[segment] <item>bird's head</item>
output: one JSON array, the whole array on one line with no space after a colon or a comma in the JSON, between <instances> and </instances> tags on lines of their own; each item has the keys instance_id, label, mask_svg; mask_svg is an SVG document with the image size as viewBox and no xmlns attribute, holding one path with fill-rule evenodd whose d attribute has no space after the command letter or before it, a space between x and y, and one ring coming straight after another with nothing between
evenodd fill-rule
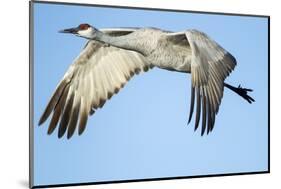
<instances>
[{"instance_id":1,"label":"bird's head","mask_svg":"<svg viewBox=\"0 0 281 189\"><path fill-rule=\"evenodd\" d=\"M76 27L72 28L70 28L58 31L61 33L65 33L74 34L74 35L88 39L93 39L95 38L98 31L97 29L90 25L86 23L83 23Z\"/></svg>"}]
</instances>

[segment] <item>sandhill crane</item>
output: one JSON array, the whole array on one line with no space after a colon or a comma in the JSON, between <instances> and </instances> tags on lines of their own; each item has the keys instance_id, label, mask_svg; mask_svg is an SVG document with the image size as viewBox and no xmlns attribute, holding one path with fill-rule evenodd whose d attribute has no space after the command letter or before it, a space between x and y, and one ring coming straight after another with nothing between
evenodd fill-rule
<instances>
[{"instance_id":1,"label":"sandhill crane","mask_svg":"<svg viewBox=\"0 0 281 189\"><path fill-rule=\"evenodd\" d=\"M71 138L78 124L78 132L80 136L85 129L88 117L94 113L98 108L102 108L105 102L120 90L133 75L150 69L156 67L171 71L182 72L191 74L191 101L188 122L190 122L193 114L195 101L196 100L195 130L199 127L200 115L202 115L201 125L202 124L201 134L208 133L213 130L216 115L223 96L224 87L227 87L238 94L250 103L255 101L246 93L253 90L240 87L234 87L228 84L224 83L225 78L229 75L236 65L236 61L233 56L205 34L196 30L188 30L176 33L155 28L132 28L98 29L88 24L81 24L77 27L63 30L59 32L73 34L88 39L88 41L81 53L74 61L59 83L39 121L39 125L46 121L52 112L52 116L48 130L48 135L54 131L60 119L58 131L58 137L61 138L67 130L67 138Z\"/></svg>"}]
</instances>

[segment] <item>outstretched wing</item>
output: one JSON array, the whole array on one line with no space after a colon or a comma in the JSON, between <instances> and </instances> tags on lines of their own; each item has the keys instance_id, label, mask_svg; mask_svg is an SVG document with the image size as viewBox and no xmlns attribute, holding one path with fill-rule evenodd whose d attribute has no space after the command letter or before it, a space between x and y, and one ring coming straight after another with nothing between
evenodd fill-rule
<instances>
[{"instance_id":1,"label":"outstretched wing","mask_svg":"<svg viewBox=\"0 0 281 189\"><path fill-rule=\"evenodd\" d=\"M70 67L58 85L39 121L40 126L52 113L52 116L48 130L48 134L52 134L59 122L58 138L62 137L67 130L67 138L70 138L73 134L78 124L79 126L79 135L82 134L85 128L89 114L92 115L98 108L102 108L105 102L120 90L130 79L134 75L153 67L145 61L143 56L133 51L124 50L95 41L89 41L81 53Z\"/></svg>"},{"instance_id":2,"label":"outstretched wing","mask_svg":"<svg viewBox=\"0 0 281 189\"><path fill-rule=\"evenodd\" d=\"M200 117L202 114L202 126L201 135L203 135L207 126L207 134L213 129L215 121L215 116L218 112L220 103L223 96L224 82L225 78L229 75L236 65L236 61L233 56L205 34L199 31L195 30L189 30L187 31L167 34L168 40L172 43L184 46L191 50L187 52L187 56L190 56L191 64L191 78L192 82L191 89L191 96L190 111L188 123L190 122L193 114L195 101L196 101L196 108L195 127L195 131L199 127Z\"/></svg>"},{"instance_id":3,"label":"outstretched wing","mask_svg":"<svg viewBox=\"0 0 281 189\"><path fill-rule=\"evenodd\" d=\"M195 131L198 127L201 111L202 108L202 126L201 135L203 135L207 125L207 134L213 129L215 121L215 116L218 112L220 103L223 96L224 82L225 79L230 73L234 68L236 64L236 60L233 56L205 34L196 30L188 30L185 34L190 46L191 50L191 76L192 80L191 95L191 102L190 109L189 122L191 120L194 108L194 102L196 98L196 108L195 127Z\"/></svg>"}]
</instances>

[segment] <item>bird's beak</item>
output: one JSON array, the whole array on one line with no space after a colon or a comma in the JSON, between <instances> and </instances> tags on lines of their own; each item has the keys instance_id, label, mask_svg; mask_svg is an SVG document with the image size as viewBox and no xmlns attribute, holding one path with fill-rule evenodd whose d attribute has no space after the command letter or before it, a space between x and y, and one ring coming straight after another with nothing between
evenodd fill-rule
<instances>
[{"instance_id":1,"label":"bird's beak","mask_svg":"<svg viewBox=\"0 0 281 189\"><path fill-rule=\"evenodd\" d=\"M77 34L78 32L78 28L70 28L68 29L60 30L59 33L64 33Z\"/></svg>"}]
</instances>

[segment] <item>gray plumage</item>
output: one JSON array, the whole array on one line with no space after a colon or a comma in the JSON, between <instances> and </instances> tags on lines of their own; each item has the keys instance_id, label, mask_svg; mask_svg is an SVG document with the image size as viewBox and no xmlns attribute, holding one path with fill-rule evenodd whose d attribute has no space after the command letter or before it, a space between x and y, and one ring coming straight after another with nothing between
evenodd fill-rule
<instances>
[{"instance_id":1,"label":"gray plumage","mask_svg":"<svg viewBox=\"0 0 281 189\"><path fill-rule=\"evenodd\" d=\"M64 33L72 33L78 36L90 39L80 54L71 65L56 89L39 121L39 126L53 113L48 132L48 134L52 134L59 122L58 138L62 137L67 130L67 139L72 136L77 126L79 135L85 130L88 116L94 114L95 111L103 106L105 102L115 94L136 74L147 71L154 67L178 72L191 73L191 97L190 112L188 122L190 122L193 114L195 100L196 104L195 131L199 126L200 116L202 113L202 127L201 134L212 131L215 121L215 116L219 109L223 93L225 78L229 75L236 65L236 61L234 57L212 40L205 34L196 30L191 30L175 33L154 28L120 28L99 30L87 24L82 24L78 26L80 27L63 30Z\"/></svg>"}]
</instances>

